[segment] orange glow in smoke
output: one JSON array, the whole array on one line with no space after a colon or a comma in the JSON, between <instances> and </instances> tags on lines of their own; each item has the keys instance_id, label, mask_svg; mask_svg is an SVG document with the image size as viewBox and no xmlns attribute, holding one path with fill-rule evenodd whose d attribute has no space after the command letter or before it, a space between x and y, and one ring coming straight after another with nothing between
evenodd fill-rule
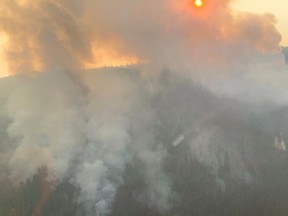
<instances>
[{"instance_id":1,"label":"orange glow in smoke","mask_svg":"<svg viewBox=\"0 0 288 216\"><path fill-rule=\"evenodd\" d=\"M195 6L199 8L203 6L203 4L204 4L202 0L195 0L194 3Z\"/></svg>"},{"instance_id":2,"label":"orange glow in smoke","mask_svg":"<svg viewBox=\"0 0 288 216\"><path fill-rule=\"evenodd\" d=\"M93 60L89 62L85 62L83 66L83 69L101 68L104 67L114 67L131 65L140 63L142 62L137 56L130 54L125 54L121 53L116 49L112 47L106 46L102 47L98 47L93 49L93 52L94 60Z\"/></svg>"}]
</instances>

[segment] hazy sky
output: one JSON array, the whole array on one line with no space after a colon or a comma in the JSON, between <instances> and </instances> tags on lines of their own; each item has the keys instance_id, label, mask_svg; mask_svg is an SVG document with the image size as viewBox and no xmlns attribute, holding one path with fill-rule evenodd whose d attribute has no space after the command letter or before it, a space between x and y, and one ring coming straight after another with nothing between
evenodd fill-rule
<instances>
[{"instance_id":1,"label":"hazy sky","mask_svg":"<svg viewBox=\"0 0 288 216\"><path fill-rule=\"evenodd\" d=\"M274 14L278 22L277 27L280 32L282 36L282 40L281 45L284 46L288 46L288 27L286 27L288 22L288 14L286 11L288 7L288 1L286 0L235 0L234 4L233 2L233 7L238 10L240 10L258 13L270 13ZM7 75L7 66L5 62L1 56L3 52L3 45L5 42L5 38L1 37L1 34L0 36L0 77Z\"/></svg>"},{"instance_id":2,"label":"hazy sky","mask_svg":"<svg viewBox=\"0 0 288 216\"><path fill-rule=\"evenodd\" d=\"M237 9L258 13L270 13L274 14L277 19L278 22L277 27L280 32L281 32L282 36L282 41L281 45L283 45L288 46L288 15L287 11L288 5L288 1L286 0L239 0L235 0L234 7Z\"/></svg>"}]
</instances>

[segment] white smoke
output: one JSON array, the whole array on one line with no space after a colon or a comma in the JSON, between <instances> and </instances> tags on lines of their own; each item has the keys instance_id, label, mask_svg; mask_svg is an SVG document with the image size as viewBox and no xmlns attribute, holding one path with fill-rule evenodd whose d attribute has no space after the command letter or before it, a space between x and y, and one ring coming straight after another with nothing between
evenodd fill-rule
<instances>
[{"instance_id":1,"label":"white smoke","mask_svg":"<svg viewBox=\"0 0 288 216\"><path fill-rule=\"evenodd\" d=\"M131 78L120 75L107 73L92 76L88 76L91 86L74 82L71 75L57 70L57 73L43 73L34 77L28 76L23 76L12 78L10 87L14 90L9 92L7 102L2 108L11 122L7 127L7 133L10 140L14 140L16 144L11 157L7 162L10 170L10 178L16 183L22 183L33 177L44 166L48 171L48 179L53 182L60 182L67 177L71 178L71 182L81 189L80 196L78 201L87 205L87 209L96 209L98 215L104 215L108 214L118 188L123 182L123 175L128 164L136 157L143 163L144 168L143 172L145 177L144 181L147 185L147 197L145 201L160 209L169 209L169 200L171 196L171 184L163 169L163 160L166 154L164 149L154 149L158 145L153 130L155 119L148 100L147 101Z\"/></svg>"},{"instance_id":2,"label":"white smoke","mask_svg":"<svg viewBox=\"0 0 288 216\"><path fill-rule=\"evenodd\" d=\"M266 101L286 104L287 100L282 92L286 88L283 81L279 88L275 83L288 79L281 58L277 52L281 37L275 28L275 18L271 15L258 15L234 12L230 8L228 0L210 1L201 15L187 0L134 1L130 0L108 1L63 1L57 0L15 1L4 0L0 4L0 31L7 35L9 42L6 55L12 73L25 73L0 81L0 103L1 132L6 136L0 142L5 151L1 155L1 165L7 167L9 177L17 184L25 182L33 177L43 166L47 169L49 181L55 184L67 180L80 189L78 201L86 206L87 214L108 215L119 187L124 184L127 166L136 162L140 164L145 189L134 198L161 212L171 209L177 197L172 180L165 168L165 161L168 156L168 147L179 134L175 133L190 120L194 123L191 131L185 127L188 134L198 125L201 131L189 141L189 154L203 164L211 169L216 176L227 152L234 159L231 163L235 178L241 178L247 169L244 161L234 149L225 142L216 145L213 141L219 131L200 126L207 104L202 104L202 98L197 96L188 101L181 91L172 97L167 89L168 105L158 107L154 105L157 95L167 94L161 82L172 83L171 91L178 88L176 84L184 77L214 91L217 96L225 96L254 104ZM101 51L105 48L107 52L134 56L149 63L138 71L105 69L101 72L84 72L80 70L88 62L101 59ZM168 127L159 116L164 115L168 123L172 118L169 113L174 107L176 111L176 119L173 123L173 130L165 134L173 140L159 139L159 127ZM161 76L162 66L171 69L173 75L166 80ZM36 69L43 73L28 74ZM194 95L193 91L188 90L183 93ZM247 173L245 180L250 182L250 177ZM274 77L274 69L280 78ZM225 109L228 105L218 106ZM217 150L225 153L218 154Z\"/></svg>"}]
</instances>

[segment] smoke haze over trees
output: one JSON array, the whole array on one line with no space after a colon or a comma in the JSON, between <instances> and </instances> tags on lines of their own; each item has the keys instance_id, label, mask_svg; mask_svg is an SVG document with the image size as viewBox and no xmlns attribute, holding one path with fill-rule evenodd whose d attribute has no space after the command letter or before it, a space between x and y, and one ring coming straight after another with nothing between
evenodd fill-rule
<instances>
[{"instance_id":1,"label":"smoke haze over trees","mask_svg":"<svg viewBox=\"0 0 288 216\"><path fill-rule=\"evenodd\" d=\"M12 77L0 78L0 213L4 215L91 216L167 215L180 216L203 215L286 215L288 202L287 171L288 164L286 151L288 114L287 83L288 79L287 70L279 45L281 38L275 27L275 17L270 14L259 15L233 11L228 0L210 0L198 11L190 1L162 0L75 1L61 0L13 1L3 0L0 4L0 32L7 36L6 58ZM106 60L130 66L108 67L87 70L92 66L105 65Z\"/></svg>"}]
</instances>

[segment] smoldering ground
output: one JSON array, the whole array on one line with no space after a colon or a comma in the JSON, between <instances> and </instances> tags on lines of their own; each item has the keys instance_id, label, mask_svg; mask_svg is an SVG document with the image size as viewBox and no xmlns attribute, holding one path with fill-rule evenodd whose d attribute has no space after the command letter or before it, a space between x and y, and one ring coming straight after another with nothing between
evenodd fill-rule
<instances>
[{"instance_id":1,"label":"smoldering ground","mask_svg":"<svg viewBox=\"0 0 288 216\"><path fill-rule=\"evenodd\" d=\"M107 1L69 1L41 0L37 1L1 1L0 29L8 38L6 57L14 76L0 79L1 180L4 186L2 192L2 214L32 215L193 215L285 215L287 199L286 182L287 155L286 151L287 131L286 69L278 45L281 37L275 28L275 18L271 15L259 15L235 12L229 7L230 1L208 1L201 13L188 1ZM143 64L124 67L83 70L88 65L107 57L112 58L137 59Z\"/></svg>"}]
</instances>

